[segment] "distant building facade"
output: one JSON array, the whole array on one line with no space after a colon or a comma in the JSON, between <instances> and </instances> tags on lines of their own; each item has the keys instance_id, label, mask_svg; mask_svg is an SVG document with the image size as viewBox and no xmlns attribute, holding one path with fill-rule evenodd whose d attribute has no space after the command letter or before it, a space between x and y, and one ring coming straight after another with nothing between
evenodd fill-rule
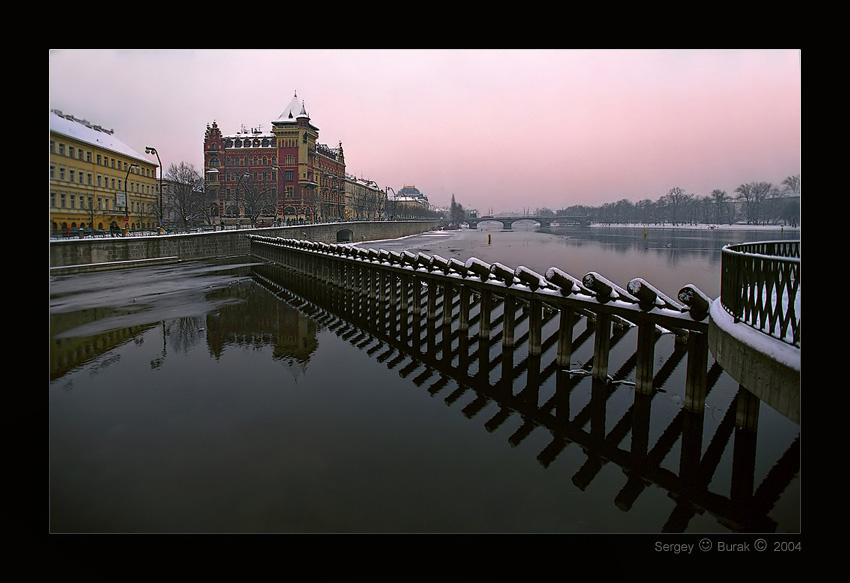
<instances>
[{"instance_id":1,"label":"distant building facade","mask_svg":"<svg viewBox=\"0 0 850 583\"><path fill-rule=\"evenodd\" d=\"M413 185L405 185L393 197L388 200L388 204L391 214L398 218L403 218L408 217L412 218L424 216L432 210L427 196Z\"/></svg>"},{"instance_id":2,"label":"distant building facade","mask_svg":"<svg viewBox=\"0 0 850 583\"><path fill-rule=\"evenodd\" d=\"M387 197L385 191L381 191L376 182L362 178L346 176L345 181L345 219L350 220L377 220L386 218L387 206Z\"/></svg>"},{"instance_id":3,"label":"distant building facade","mask_svg":"<svg viewBox=\"0 0 850 583\"><path fill-rule=\"evenodd\" d=\"M99 231L123 232L127 229L156 229L159 222L159 195L156 175L157 165L118 139L113 131L52 109L49 113L50 159L49 167L50 217L50 230L52 235L73 234L78 232Z\"/></svg>"},{"instance_id":4,"label":"distant building facade","mask_svg":"<svg viewBox=\"0 0 850 583\"><path fill-rule=\"evenodd\" d=\"M204 142L204 175L211 215L224 225L254 222L276 224L341 220L346 217L345 162L341 141L338 148L332 148L318 142L319 129L312 124L304 104L296 94L278 119L271 122L271 130L266 132L258 128L242 129L234 134L224 135L215 122L207 127Z\"/></svg>"}]
</instances>

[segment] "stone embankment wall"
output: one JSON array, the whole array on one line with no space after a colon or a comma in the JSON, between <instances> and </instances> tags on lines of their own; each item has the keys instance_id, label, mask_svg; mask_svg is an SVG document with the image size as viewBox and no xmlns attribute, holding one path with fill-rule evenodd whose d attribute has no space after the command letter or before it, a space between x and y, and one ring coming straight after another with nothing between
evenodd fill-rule
<instances>
[{"instance_id":1,"label":"stone embankment wall","mask_svg":"<svg viewBox=\"0 0 850 583\"><path fill-rule=\"evenodd\" d=\"M439 220L423 221L349 222L274 228L231 230L190 234L119 238L93 238L58 240L51 241L49 245L49 265L52 273L65 273L126 267L159 263L244 255L249 254L249 243L245 235L250 234L317 241L328 243L351 242L396 238L421 233L438 228Z\"/></svg>"}]
</instances>

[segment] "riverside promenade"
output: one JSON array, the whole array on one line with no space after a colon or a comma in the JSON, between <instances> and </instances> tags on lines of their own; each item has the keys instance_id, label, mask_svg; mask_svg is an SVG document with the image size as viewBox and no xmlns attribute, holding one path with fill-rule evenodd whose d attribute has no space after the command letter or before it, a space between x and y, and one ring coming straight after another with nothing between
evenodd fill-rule
<instances>
[{"instance_id":1,"label":"riverside promenade","mask_svg":"<svg viewBox=\"0 0 850 583\"><path fill-rule=\"evenodd\" d=\"M234 230L166 235L158 235L131 237L110 237L52 240L49 244L49 266L51 274L63 274L222 257L249 255L249 241L246 235L253 234L326 243L357 242L397 238L417 234L438 228L440 220L412 220L408 221L362 221Z\"/></svg>"}]
</instances>

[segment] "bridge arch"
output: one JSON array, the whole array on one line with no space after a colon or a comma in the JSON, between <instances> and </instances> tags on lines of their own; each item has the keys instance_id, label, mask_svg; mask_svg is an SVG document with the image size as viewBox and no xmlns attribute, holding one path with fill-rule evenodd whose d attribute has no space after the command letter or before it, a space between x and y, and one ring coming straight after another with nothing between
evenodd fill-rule
<instances>
[{"instance_id":1,"label":"bridge arch","mask_svg":"<svg viewBox=\"0 0 850 583\"><path fill-rule=\"evenodd\" d=\"M572 216L555 215L551 216L525 216L501 217L489 216L473 219L467 219L467 223L470 229L476 229L481 223L489 221L500 222L506 230L510 230L514 222L523 221L532 221L538 224L540 228L545 228L550 226L552 222L556 222L561 225L573 225L586 226L590 224L590 219L586 216Z\"/></svg>"},{"instance_id":2,"label":"bridge arch","mask_svg":"<svg viewBox=\"0 0 850 583\"><path fill-rule=\"evenodd\" d=\"M497 224L501 224L503 229L510 229L510 223L500 219L492 218L485 218L480 220L468 222L469 227L472 229L476 229L480 226L485 224L490 225Z\"/></svg>"},{"instance_id":3,"label":"bridge arch","mask_svg":"<svg viewBox=\"0 0 850 583\"><path fill-rule=\"evenodd\" d=\"M523 230L527 230L529 228L541 228L545 227L549 225L549 223L540 218L535 217L531 218L521 217L523 218L518 218L510 222L509 226L506 228L513 229L515 225L523 227Z\"/></svg>"},{"instance_id":4,"label":"bridge arch","mask_svg":"<svg viewBox=\"0 0 850 583\"><path fill-rule=\"evenodd\" d=\"M350 242L354 240L354 232L350 229L342 229L336 232L336 242Z\"/></svg>"}]
</instances>

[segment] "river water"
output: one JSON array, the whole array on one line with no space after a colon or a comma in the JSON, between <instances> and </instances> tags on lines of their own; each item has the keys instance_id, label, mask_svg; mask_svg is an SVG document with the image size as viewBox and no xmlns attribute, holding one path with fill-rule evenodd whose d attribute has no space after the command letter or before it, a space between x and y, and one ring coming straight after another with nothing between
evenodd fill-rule
<instances>
[{"instance_id":1,"label":"river water","mask_svg":"<svg viewBox=\"0 0 850 583\"><path fill-rule=\"evenodd\" d=\"M520 413L492 422L500 413L498 404L464 388L458 379L399 350L323 308L310 286L271 287L263 267L247 257L50 278L50 377L49 386L50 532L60 533L608 533L732 533L741 522L729 503L735 447L711 439L720 432L738 387L726 374L717 379L701 418L703 455L713 461L708 483L684 505L677 480L684 458L679 441L672 442L650 479L598 455L589 444L569 443L549 457L553 436L541 428L527 431ZM799 237L799 232L684 229L577 228L487 230L487 225L476 230L438 232L362 245L523 266L542 272L553 265L577 277L593 270L621 285L640 276L673 298L684 284L694 284L711 297L719 296L720 248L726 243ZM755 529L789 533L800 531L799 466L786 479L776 479L800 434L800 428L762 403L753 448L756 466L750 471L755 490L781 483ZM661 443L680 415L683 393L678 372L653 397L648 434L649 443ZM626 383L607 399L609 431L638 401ZM572 412L592 401L596 390L589 379L571 390Z\"/></svg>"}]
</instances>

